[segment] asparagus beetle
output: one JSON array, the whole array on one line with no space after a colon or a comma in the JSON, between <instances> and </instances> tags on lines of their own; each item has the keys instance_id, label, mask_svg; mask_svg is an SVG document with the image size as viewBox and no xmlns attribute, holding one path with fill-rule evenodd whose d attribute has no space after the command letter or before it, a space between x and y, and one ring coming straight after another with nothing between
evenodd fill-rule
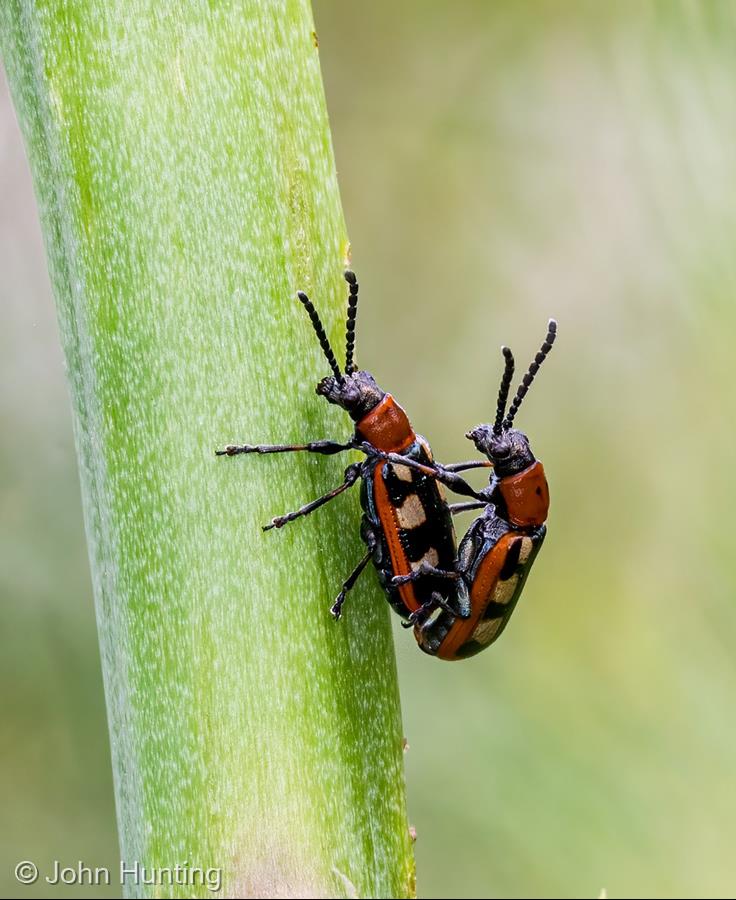
<instances>
[{"instance_id":1,"label":"asparagus beetle","mask_svg":"<svg viewBox=\"0 0 736 900\"><path fill-rule=\"evenodd\" d=\"M456 584L456 590L443 606L415 622L414 633L420 648L429 654L447 660L457 660L473 656L493 643L505 628L523 589L527 576L544 540L549 506L549 491L542 463L535 459L526 435L511 425L540 366L551 349L556 337L556 321L550 320L546 337L523 379L504 418L514 367L511 350L504 346L505 367L500 386L494 423L479 425L466 435L495 467L489 486L480 493L478 501L454 505L453 511L484 507L482 514L473 522L460 543L457 560L453 569L441 574ZM396 576L393 583L400 585L417 575Z\"/></svg>"},{"instance_id":2,"label":"asparagus beetle","mask_svg":"<svg viewBox=\"0 0 736 900\"><path fill-rule=\"evenodd\" d=\"M436 609L446 606L442 593L448 584L445 572L455 564L456 540L449 507L438 482L446 484L456 492L478 498L477 494L456 472L489 464L485 459L448 466L435 464L427 440L415 433L404 410L391 395L382 390L369 372L358 370L354 360L355 332L359 286L353 271L343 273L349 289L346 323L346 353L344 371L341 371L316 309L303 291L297 295L308 314L332 373L317 384L316 393L346 410L355 424L352 438L344 442L324 440L288 445L229 445L216 455L262 454L301 451L330 455L355 449L365 453L365 459L347 466L342 484L295 511L274 518L263 530L281 527L316 510L361 480L362 538L368 550L345 581L330 611L338 619L346 596L372 558L381 583L394 610L410 623L423 620ZM422 572L421 579L408 578L402 583L395 583L394 578Z\"/></svg>"}]
</instances>

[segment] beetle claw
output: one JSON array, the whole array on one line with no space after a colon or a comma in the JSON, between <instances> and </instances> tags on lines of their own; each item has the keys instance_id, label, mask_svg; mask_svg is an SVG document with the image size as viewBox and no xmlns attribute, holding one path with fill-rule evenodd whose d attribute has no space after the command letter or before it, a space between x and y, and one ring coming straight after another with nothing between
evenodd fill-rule
<instances>
[{"instance_id":1,"label":"beetle claw","mask_svg":"<svg viewBox=\"0 0 736 900\"><path fill-rule=\"evenodd\" d=\"M337 622L340 618L342 613L342 606L346 597L346 593L343 589L338 595L338 596L333 604L330 609L330 613Z\"/></svg>"}]
</instances>

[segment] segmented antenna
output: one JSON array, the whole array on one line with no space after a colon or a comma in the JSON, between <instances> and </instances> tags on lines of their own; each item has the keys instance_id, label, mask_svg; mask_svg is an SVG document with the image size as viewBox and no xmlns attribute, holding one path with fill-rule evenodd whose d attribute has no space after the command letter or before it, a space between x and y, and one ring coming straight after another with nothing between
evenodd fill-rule
<instances>
[{"instance_id":1,"label":"segmented antenna","mask_svg":"<svg viewBox=\"0 0 736 900\"><path fill-rule=\"evenodd\" d=\"M548 331L545 339L518 388L502 427L506 430L510 428L521 404L541 365L551 349L556 337L557 324L554 319L550 319L548 325Z\"/></svg>"},{"instance_id":2,"label":"segmented antenna","mask_svg":"<svg viewBox=\"0 0 736 900\"><path fill-rule=\"evenodd\" d=\"M343 377L321 321L317 312L307 295L303 292L299 291L297 295L307 312L317 336L324 354L335 376L339 382L343 382Z\"/></svg>"},{"instance_id":3,"label":"segmented antenna","mask_svg":"<svg viewBox=\"0 0 736 900\"><path fill-rule=\"evenodd\" d=\"M352 374L356 369L353 358L355 343L355 334L359 286L355 274L349 270L344 271L344 277L349 286L348 306L346 324L346 345L345 374Z\"/></svg>"},{"instance_id":4,"label":"segmented antenna","mask_svg":"<svg viewBox=\"0 0 736 900\"><path fill-rule=\"evenodd\" d=\"M502 429L502 424L515 365L512 352L509 347L502 346L501 350L505 360L505 366L503 375L500 384L497 405L497 410L493 430L494 434L499 435Z\"/></svg>"}]
</instances>

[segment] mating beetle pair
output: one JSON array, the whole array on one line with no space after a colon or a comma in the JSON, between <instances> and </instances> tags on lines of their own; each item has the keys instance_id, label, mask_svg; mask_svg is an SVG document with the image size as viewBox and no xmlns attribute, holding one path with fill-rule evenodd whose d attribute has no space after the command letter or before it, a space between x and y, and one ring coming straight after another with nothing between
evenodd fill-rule
<instances>
[{"instance_id":1,"label":"mating beetle pair","mask_svg":"<svg viewBox=\"0 0 736 900\"><path fill-rule=\"evenodd\" d=\"M480 425L467 434L486 459L444 466L435 462L426 439L414 432L406 414L391 395L381 390L370 373L358 370L353 360L359 283L350 270L344 275L349 287L344 372L340 368L316 310L306 295L299 291L298 298L305 307L333 374L319 381L316 392L348 412L355 424L353 437L345 443L323 440L297 445L230 445L216 455L305 451L326 455L352 450L362 451L366 459L347 466L342 484L298 510L273 519L264 529L278 528L317 509L361 480L362 536L368 550L343 585L330 611L339 618L346 596L371 558L391 605L414 631L417 642L423 651L447 660L465 658L482 650L500 635L514 608L532 564L544 538L549 496L542 465L534 458L525 435L511 424L534 377L556 338L556 322L550 321L548 334L505 413L514 367L512 352L504 347L505 366L493 425ZM451 514L468 509L483 509L457 548ZM490 465L495 469L489 486L478 493L457 472ZM445 501L442 484L473 501L450 505Z\"/></svg>"}]
</instances>

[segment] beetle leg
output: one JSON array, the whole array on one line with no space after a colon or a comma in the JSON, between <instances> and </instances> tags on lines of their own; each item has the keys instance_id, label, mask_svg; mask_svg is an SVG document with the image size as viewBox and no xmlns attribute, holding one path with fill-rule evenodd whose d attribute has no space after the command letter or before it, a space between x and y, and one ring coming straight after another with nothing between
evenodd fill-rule
<instances>
[{"instance_id":1,"label":"beetle leg","mask_svg":"<svg viewBox=\"0 0 736 900\"><path fill-rule=\"evenodd\" d=\"M273 518L270 524L263 527L263 531L282 527L286 524L300 517L307 515L336 497L349 488L361 477L363 463L353 463L346 468L344 480L341 485L297 510L284 515Z\"/></svg>"},{"instance_id":2,"label":"beetle leg","mask_svg":"<svg viewBox=\"0 0 736 900\"><path fill-rule=\"evenodd\" d=\"M303 444L281 445L228 445L222 450L215 450L215 456L233 456L241 454L254 453L262 454L300 451L304 451L326 455L330 455L356 448L353 441L342 443L329 440L319 440Z\"/></svg>"},{"instance_id":3,"label":"beetle leg","mask_svg":"<svg viewBox=\"0 0 736 900\"><path fill-rule=\"evenodd\" d=\"M421 607L410 614L406 622L401 623L403 627L409 628L422 623L438 608L456 617L460 615L438 592L434 592L429 600L424 603Z\"/></svg>"},{"instance_id":4,"label":"beetle leg","mask_svg":"<svg viewBox=\"0 0 736 900\"><path fill-rule=\"evenodd\" d=\"M469 592L469 585L467 576L464 572L462 579L458 582L455 597L459 608L453 614L460 618L466 619L470 617L471 613L471 608Z\"/></svg>"},{"instance_id":5,"label":"beetle leg","mask_svg":"<svg viewBox=\"0 0 736 900\"><path fill-rule=\"evenodd\" d=\"M413 459L397 453L390 453L377 450L369 444L363 443L357 447L370 456L377 457L416 470L429 477L437 479L456 493L472 497L479 500L483 497L475 490L461 477L439 464L435 463L429 465L420 463Z\"/></svg>"},{"instance_id":6,"label":"beetle leg","mask_svg":"<svg viewBox=\"0 0 736 900\"><path fill-rule=\"evenodd\" d=\"M429 576L454 580L461 578L459 572L439 569L426 562L421 563L419 567L408 574L395 576L391 580L392 586L399 586L419 579L420 577Z\"/></svg>"},{"instance_id":7,"label":"beetle leg","mask_svg":"<svg viewBox=\"0 0 736 900\"><path fill-rule=\"evenodd\" d=\"M454 616L458 616L458 611L449 604L438 592L433 592L430 603L433 603L435 609L438 607L444 611Z\"/></svg>"},{"instance_id":8,"label":"beetle leg","mask_svg":"<svg viewBox=\"0 0 736 900\"><path fill-rule=\"evenodd\" d=\"M371 559L373 552L372 547L361 560L353 571L344 582L342 588L330 610L336 621L340 618L342 607L348 593L354 586L365 567Z\"/></svg>"},{"instance_id":9,"label":"beetle leg","mask_svg":"<svg viewBox=\"0 0 736 900\"><path fill-rule=\"evenodd\" d=\"M364 520L361 530L361 534L368 548L368 552L355 569L346 580L330 611L336 620L340 618L342 607L347 594L352 588L365 567L373 555L377 546L378 542L374 532Z\"/></svg>"},{"instance_id":10,"label":"beetle leg","mask_svg":"<svg viewBox=\"0 0 736 900\"><path fill-rule=\"evenodd\" d=\"M493 467L493 463L489 460L474 460L451 464L444 465L440 466L446 471L455 472L484 467L486 468Z\"/></svg>"},{"instance_id":11,"label":"beetle leg","mask_svg":"<svg viewBox=\"0 0 736 900\"><path fill-rule=\"evenodd\" d=\"M472 502L451 504L449 506L450 513L454 515L464 511L483 508L488 504L483 501L470 501Z\"/></svg>"},{"instance_id":12,"label":"beetle leg","mask_svg":"<svg viewBox=\"0 0 736 900\"><path fill-rule=\"evenodd\" d=\"M430 477L434 477L456 493L467 496L480 500L483 496L462 478L456 474L446 470L441 466L437 464L434 474L430 474Z\"/></svg>"}]
</instances>

